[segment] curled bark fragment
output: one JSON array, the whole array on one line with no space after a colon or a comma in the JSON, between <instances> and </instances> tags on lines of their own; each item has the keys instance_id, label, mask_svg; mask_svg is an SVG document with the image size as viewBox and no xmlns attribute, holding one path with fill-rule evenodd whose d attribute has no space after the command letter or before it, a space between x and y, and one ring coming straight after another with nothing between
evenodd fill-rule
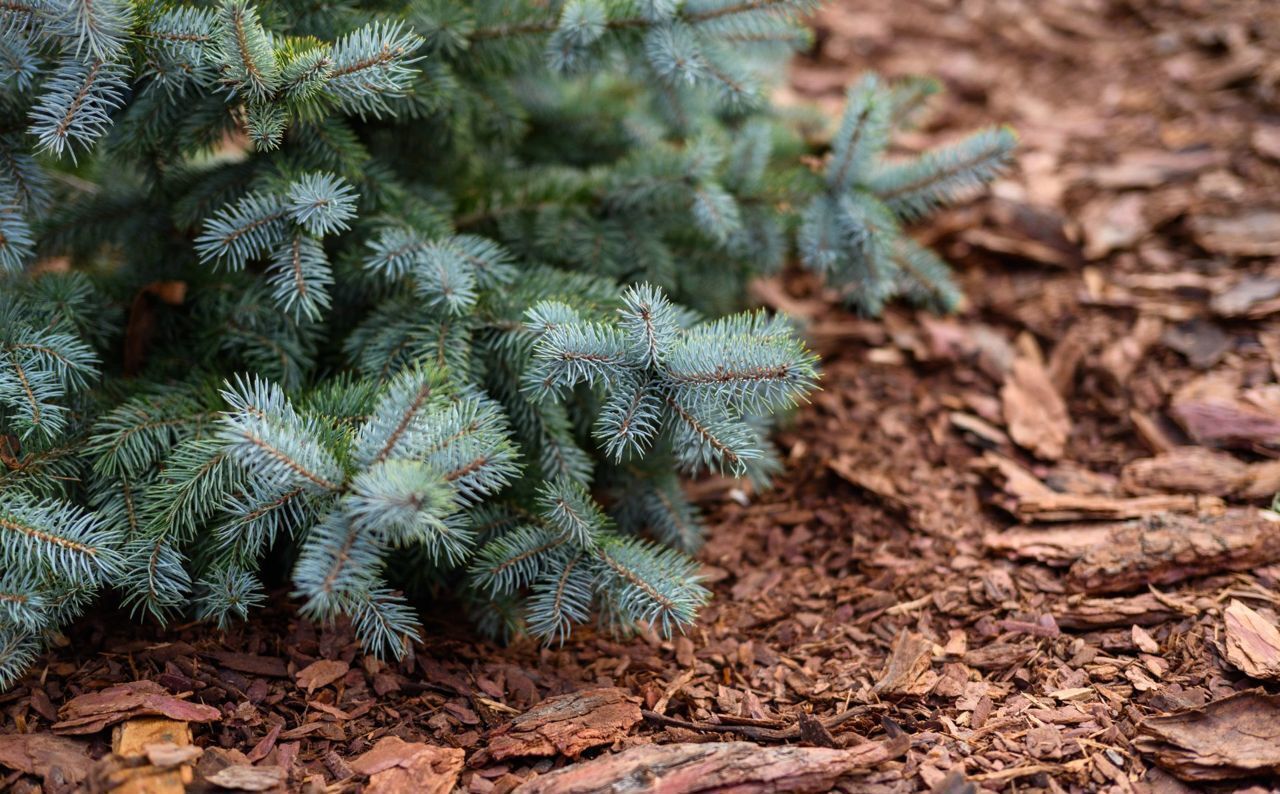
<instances>
[{"instance_id":1,"label":"curled bark fragment","mask_svg":"<svg viewBox=\"0 0 1280 794\"><path fill-rule=\"evenodd\" d=\"M60 721L53 726L54 732L65 734L88 734L138 716L161 716L182 722L206 722L219 719L222 713L213 707L180 699L170 695L160 686L150 681L135 681L80 695L70 701L59 710Z\"/></svg>"}]
</instances>

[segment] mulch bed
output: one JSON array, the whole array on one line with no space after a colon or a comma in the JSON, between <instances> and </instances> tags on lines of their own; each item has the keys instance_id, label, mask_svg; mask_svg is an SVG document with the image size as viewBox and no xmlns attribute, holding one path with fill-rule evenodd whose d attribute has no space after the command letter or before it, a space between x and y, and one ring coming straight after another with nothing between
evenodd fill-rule
<instances>
[{"instance_id":1,"label":"mulch bed","mask_svg":"<svg viewBox=\"0 0 1280 794\"><path fill-rule=\"evenodd\" d=\"M1011 122L1023 137L1019 168L995 186L991 198L948 213L921 234L960 266L970 305L947 319L896 309L875 323L834 309L831 296L797 273L759 287L761 301L801 317L824 358L823 389L777 437L790 468L768 493L713 479L692 486L713 527L701 560L716 598L686 637L619 640L583 631L562 647L487 645L457 621L435 619L413 657L394 665L361 656L344 628L322 629L296 617L284 595L225 635L203 626L137 627L108 614L82 622L29 678L0 698L0 790L189 790L420 791L644 791L656 769L685 773L668 791L1108 791L1265 790L1280 767L1280 590L1280 528L1262 508L1280 488L1280 155L1280 10L1270 2L1071 0L859 0L823 12L815 54L797 61L790 92L836 110L854 72L935 73L950 87L931 123L901 142L908 148L983 122Z\"/></svg>"}]
</instances>

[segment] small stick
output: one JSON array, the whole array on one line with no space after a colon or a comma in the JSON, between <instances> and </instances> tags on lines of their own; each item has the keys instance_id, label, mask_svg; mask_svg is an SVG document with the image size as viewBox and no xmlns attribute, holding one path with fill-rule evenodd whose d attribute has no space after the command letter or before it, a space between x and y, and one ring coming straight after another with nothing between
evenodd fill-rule
<instances>
[{"instance_id":1,"label":"small stick","mask_svg":"<svg viewBox=\"0 0 1280 794\"><path fill-rule=\"evenodd\" d=\"M643 709L642 714L647 720L668 726L708 732L739 734L752 739L776 741L800 738L799 723L782 729L774 729L748 725L731 725L689 721L656 713ZM819 719L823 727L830 730L859 715L872 710L874 705L852 707L840 713Z\"/></svg>"}]
</instances>

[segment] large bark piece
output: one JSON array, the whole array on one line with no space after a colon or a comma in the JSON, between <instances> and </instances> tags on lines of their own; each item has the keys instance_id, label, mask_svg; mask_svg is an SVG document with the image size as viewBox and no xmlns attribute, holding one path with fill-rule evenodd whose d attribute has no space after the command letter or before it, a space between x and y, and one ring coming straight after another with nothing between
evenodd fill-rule
<instances>
[{"instance_id":1,"label":"large bark piece","mask_svg":"<svg viewBox=\"0 0 1280 794\"><path fill-rule=\"evenodd\" d=\"M988 533L984 538L984 544L989 551L1005 555L1011 558L1030 559L1057 567L1069 566L1082 557L1092 548L1107 543L1115 526L1107 524L1074 523L1050 528L1026 527L1014 527L1004 531Z\"/></svg>"},{"instance_id":2,"label":"large bark piece","mask_svg":"<svg viewBox=\"0 0 1280 794\"><path fill-rule=\"evenodd\" d=\"M1157 764L1183 780L1201 782L1280 774L1280 697L1259 692L1242 692L1197 708L1148 718L1138 725L1138 736L1133 744L1140 750L1153 755Z\"/></svg>"},{"instance_id":3,"label":"large bark piece","mask_svg":"<svg viewBox=\"0 0 1280 794\"><path fill-rule=\"evenodd\" d=\"M1228 454L1200 447L1181 447L1171 452L1153 457L1135 460L1127 464L1121 472L1121 484L1127 492L1135 494L1170 493L1189 493L1227 496L1240 489L1249 476L1249 468L1247 464Z\"/></svg>"},{"instance_id":4,"label":"large bark piece","mask_svg":"<svg viewBox=\"0 0 1280 794\"><path fill-rule=\"evenodd\" d=\"M1197 242L1207 250L1219 254L1238 256L1269 256L1280 255L1280 212L1266 209L1250 209L1236 215L1224 217L1198 216L1192 218L1191 227Z\"/></svg>"},{"instance_id":5,"label":"large bark piece","mask_svg":"<svg viewBox=\"0 0 1280 794\"><path fill-rule=\"evenodd\" d=\"M1141 590L1152 584L1168 584L1190 578L1229 571L1247 570L1280 561L1280 525L1271 512L1237 507L1215 516L1189 516L1167 513L1152 515L1140 520L1115 523L1079 523L1050 528L1018 527L985 535L984 544L988 550L1014 558L1029 559L1057 567L1070 566L1065 582L1072 591L1087 593L1119 593ZM1134 609L1145 610L1145 606L1131 605Z\"/></svg>"},{"instance_id":6,"label":"large bark piece","mask_svg":"<svg viewBox=\"0 0 1280 794\"><path fill-rule=\"evenodd\" d=\"M369 784L364 790L364 794L448 794L454 790L465 762L465 751L461 749L429 746L401 765L388 768L372 775Z\"/></svg>"},{"instance_id":7,"label":"large bark piece","mask_svg":"<svg viewBox=\"0 0 1280 794\"><path fill-rule=\"evenodd\" d=\"M896 637L880 680L876 683L874 690L877 694L886 697L925 695L935 686L938 677L931 670L933 644L923 636L903 629Z\"/></svg>"},{"instance_id":8,"label":"large bark piece","mask_svg":"<svg viewBox=\"0 0 1280 794\"><path fill-rule=\"evenodd\" d=\"M365 790L367 794L448 794L454 787L464 765L466 752L462 749L435 746L419 742L406 742L396 736L385 736L369 750L351 761L350 766L354 772L371 777Z\"/></svg>"},{"instance_id":9,"label":"large bark piece","mask_svg":"<svg viewBox=\"0 0 1280 794\"><path fill-rule=\"evenodd\" d=\"M640 707L625 690L618 688L600 688L549 698L496 730L490 735L489 753L496 760L522 756L547 756L562 755L573 758L590 748L611 743L626 735L632 726L642 720Z\"/></svg>"},{"instance_id":10,"label":"large bark piece","mask_svg":"<svg viewBox=\"0 0 1280 794\"><path fill-rule=\"evenodd\" d=\"M87 742L46 734L9 734L0 736L0 768L6 768L43 778L51 789L61 785L76 785L85 780L92 765Z\"/></svg>"},{"instance_id":11,"label":"large bark piece","mask_svg":"<svg viewBox=\"0 0 1280 794\"><path fill-rule=\"evenodd\" d=\"M1249 464L1226 453L1201 447L1179 447L1166 453L1133 461L1126 465L1121 474L1121 484L1127 492L1135 494L1169 493L1200 494L1251 500L1272 497L1280 488L1280 462L1271 461Z\"/></svg>"},{"instance_id":12,"label":"large bark piece","mask_svg":"<svg viewBox=\"0 0 1280 794\"><path fill-rule=\"evenodd\" d=\"M776 794L800 794L830 791L838 780L904 754L909 747L909 737L903 735L891 741L867 743L846 749L809 748L792 746L764 747L746 742L641 745L619 753L572 766L529 781L516 790L517 794L584 794L602 792L613 794Z\"/></svg>"},{"instance_id":13,"label":"large bark piece","mask_svg":"<svg viewBox=\"0 0 1280 794\"><path fill-rule=\"evenodd\" d=\"M1194 577L1222 572L1247 570L1280 561L1280 523L1267 517L1272 514L1253 509L1234 509L1215 517L1192 517L1169 514L1153 516L1114 528L1106 542L1090 549L1068 570L1067 585L1075 591L1092 593L1140 590L1152 584L1168 584Z\"/></svg>"}]
</instances>

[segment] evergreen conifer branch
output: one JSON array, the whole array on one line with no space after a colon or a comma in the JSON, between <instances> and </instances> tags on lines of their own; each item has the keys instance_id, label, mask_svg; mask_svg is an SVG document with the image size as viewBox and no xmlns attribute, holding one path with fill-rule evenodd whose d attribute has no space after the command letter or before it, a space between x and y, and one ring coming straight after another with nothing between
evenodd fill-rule
<instances>
[{"instance_id":1,"label":"evergreen conifer branch","mask_svg":"<svg viewBox=\"0 0 1280 794\"><path fill-rule=\"evenodd\" d=\"M82 56L99 60L112 60L118 55L125 45L133 15L132 5L126 0L54 0L48 4L49 26L58 35L71 40L73 55L78 58Z\"/></svg>"},{"instance_id":2,"label":"evergreen conifer branch","mask_svg":"<svg viewBox=\"0 0 1280 794\"><path fill-rule=\"evenodd\" d=\"M42 86L43 90L30 113L30 132L38 138L42 150L57 156L69 154L74 158L76 147L88 148L107 131L113 112L123 103L126 87L124 67L119 63L97 59L87 62L68 57L60 63Z\"/></svg>"},{"instance_id":3,"label":"evergreen conifer branch","mask_svg":"<svg viewBox=\"0 0 1280 794\"><path fill-rule=\"evenodd\" d=\"M20 272L34 255L35 238L20 201L19 195L11 184L0 183L0 275Z\"/></svg>"},{"instance_id":4,"label":"evergreen conifer branch","mask_svg":"<svg viewBox=\"0 0 1280 794\"><path fill-rule=\"evenodd\" d=\"M421 38L399 22L385 23L375 22L345 36L333 44L331 69L325 80L325 90L344 110L361 115L379 116L390 112L389 100L405 96L415 75L413 54L420 46Z\"/></svg>"},{"instance_id":5,"label":"evergreen conifer branch","mask_svg":"<svg viewBox=\"0 0 1280 794\"><path fill-rule=\"evenodd\" d=\"M1016 141L1016 136L1008 127L978 132L955 144L926 154L907 163L886 165L873 174L870 181L871 190L896 213L909 220L914 220L941 206L951 203L966 193L971 193L994 178L1004 166Z\"/></svg>"},{"instance_id":6,"label":"evergreen conifer branch","mask_svg":"<svg viewBox=\"0 0 1280 794\"><path fill-rule=\"evenodd\" d=\"M280 82L280 68L276 59L271 38L260 23L257 9L246 0L224 0L220 7L215 30L215 56L220 66L222 82L232 96L242 96L248 100L265 101L273 96Z\"/></svg>"},{"instance_id":7,"label":"evergreen conifer branch","mask_svg":"<svg viewBox=\"0 0 1280 794\"><path fill-rule=\"evenodd\" d=\"M595 598L595 573L589 563L590 558L586 553L579 552L565 557L531 584L528 602L528 632L550 644L562 644L569 636L574 626L585 622L590 618L592 605Z\"/></svg>"},{"instance_id":8,"label":"evergreen conifer branch","mask_svg":"<svg viewBox=\"0 0 1280 794\"><path fill-rule=\"evenodd\" d=\"M40 637L36 632L13 625L0 624L0 690L6 689L20 678L34 663L38 657L43 646Z\"/></svg>"},{"instance_id":9,"label":"evergreen conifer branch","mask_svg":"<svg viewBox=\"0 0 1280 794\"><path fill-rule=\"evenodd\" d=\"M122 560L116 548L119 539L114 533L102 529L92 514L62 500L35 500L19 491L0 495L0 560L9 568L26 571L41 571L67 579L99 583L106 583L123 572Z\"/></svg>"}]
</instances>

